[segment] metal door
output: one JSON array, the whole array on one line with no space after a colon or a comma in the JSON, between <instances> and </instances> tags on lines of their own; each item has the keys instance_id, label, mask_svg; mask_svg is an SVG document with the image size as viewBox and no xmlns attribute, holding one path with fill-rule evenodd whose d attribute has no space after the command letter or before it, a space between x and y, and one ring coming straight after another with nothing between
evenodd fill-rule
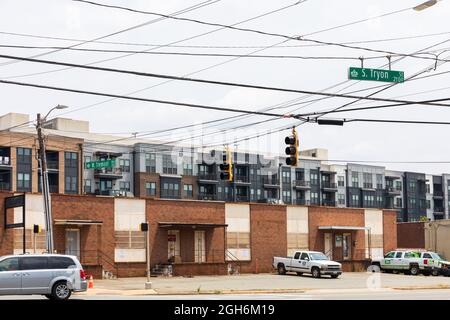
<instances>
[{"instance_id":1,"label":"metal door","mask_svg":"<svg viewBox=\"0 0 450 320\"><path fill-rule=\"evenodd\" d=\"M78 229L66 229L66 254L68 255L72 255L77 256L79 260L80 258L80 230Z\"/></svg>"}]
</instances>

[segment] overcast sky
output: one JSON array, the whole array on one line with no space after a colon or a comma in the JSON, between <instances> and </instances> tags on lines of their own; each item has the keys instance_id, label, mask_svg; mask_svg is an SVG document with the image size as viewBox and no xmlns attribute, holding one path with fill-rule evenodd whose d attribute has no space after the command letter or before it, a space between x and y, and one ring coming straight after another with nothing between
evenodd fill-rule
<instances>
[{"instance_id":1,"label":"overcast sky","mask_svg":"<svg viewBox=\"0 0 450 320\"><path fill-rule=\"evenodd\" d=\"M88 43L77 48L113 49L141 51L248 54L259 49L246 47L268 47L257 54L272 55L354 57L356 60L316 60L260 58L240 58L224 63L233 58L223 57L137 54L93 65L181 76L193 73L192 77L313 91L319 91L346 81L349 66L361 66L358 57L381 57L364 61L364 67L379 68L389 61L383 54L331 46L312 46L310 42L290 40L277 47L282 38L232 30L220 30L201 36L196 36L218 28L189 22L165 19L103 39L103 41L135 43L131 45ZM232 113L124 100L116 100L77 110L109 99L103 97L59 92L0 84L1 112L43 113L57 104L67 105L70 112L61 116L90 121L92 132L141 132L192 124L237 115ZM101 7L65 0L1 0L0 5L0 43L4 45L48 46L70 46L80 42L33 38L4 33L17 33L84 40L90 40L123 30L159 18L154 16ZM450 149L447 143L450 126L367 123L349 123L342 127L331 127L308 124L299 127L301 149L320 147L328 149L330 159L400 161L450 161ZM355 44L364 47L402 53L411 53L433 46L430 50L440 53L450 46L450 0L445 0L421 12L410 10L357 24L311 35L312 39L337 43L386 39L449 32L444 34L413 39ZM284 10L238 25L242 27L289 35L305 35L344 24L415 6L422 0L374 0L356 1L308 0ZM79 69L0 59L0 79L120 94L127 94L165 82L159 79ZM297 94L174 81L136 93L133 96L250 110L257 110L298 98L304 101L320 97ZM206 6L178 16L229 25L293 4L297 1L241 0L211 0ZM417 101L450 97L450 73L397 85L375 96L388 98L401 97ZM450 110L444 107L426 106L404 106L395 108L337 114L333 117L450 121ZM166 14L170 14L206 1L146 1L142 0L110 1L97 2ZM229 142L294 123L285 118L249 127L203 138L204 144ZM42 59L87 64L125 54L72 51L65 50L43 56ZM237 148L279 153L284 149L283 140L289 130L264 138L238 143ZM313 112L338 107L353 100L332 97L309 105L299 105L273 110L274 113L299 112ZM385 164L388 169L434 173L450 172L449 164ZM406 58L392 65L392 70L403 70L408 77L433 65L433 60ZM207 133L269 119L261 116L251 116L202 130ZM328 91L346 93L384 83L348 81ZM51 50L0 48L2 55L31 56ZM178 131L162 137L175 140L200 135L197 126L194 131ZM425 75L450 70L450 64L446 63ZM166 45L175 42L181 47L168 46L156 48L150 45ZM430 93L410 95L434 89L443 89ZM440 54L441 59L450 56L450 51ZM370 94L375 90L368 90L354 95ZM29 74L66 69L44 74ZM360 106L380 105L372 102ZM207 48L189 46L213 46Z\"/></svg>"}]
</instances>

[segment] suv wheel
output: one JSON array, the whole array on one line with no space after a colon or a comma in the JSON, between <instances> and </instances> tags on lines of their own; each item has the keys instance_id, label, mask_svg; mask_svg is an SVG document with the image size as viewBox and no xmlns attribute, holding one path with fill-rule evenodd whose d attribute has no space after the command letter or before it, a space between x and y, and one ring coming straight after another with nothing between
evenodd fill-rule
<instances>
[{"instance_id":1,"label":"suv wheel","mask_svg":"<svg viewBox=\"0 0 450 320\"><path fill-rule=\"evenodd\" d=\"M320 278L321 276L321 274L319 268L315 267L314 267L311 272L312 272L312 276L315 278Z\"/></svg>"},{"instance_id":2,"label":"suv wheel","mask_svg":"<svg viewBox=\"0 0 450 320\"><path fill-rule=\"evenodd\" d=\"M283 264L279 264L277 270L278 270L278 274L280 275L284 275L286 274L286 270Z\"/></svg>"},{"instance_id":3,"label":"suv wheel","mask_svg":"<svg viewBox=\"0 0 450 320\"><path fill-rule=\"evenodd\" d=\"M60 281L56 283L55 283L52 289L52 291L51 298L54 300L68 300L71 295L71 291L69 287L68 286L66 281Z\"/></svg>"},{"instance_id":4,"label":"suv wheel","mask_svg":"<svg viewBox=\"0 0 450 320\"><path fill-rule=\"evenodd\" d=\"M415 276L419 274L419 267L415 265L411 265L413 266L410 266L410 271L409 269L410 274Z\"/></svg>"}]
</instances>

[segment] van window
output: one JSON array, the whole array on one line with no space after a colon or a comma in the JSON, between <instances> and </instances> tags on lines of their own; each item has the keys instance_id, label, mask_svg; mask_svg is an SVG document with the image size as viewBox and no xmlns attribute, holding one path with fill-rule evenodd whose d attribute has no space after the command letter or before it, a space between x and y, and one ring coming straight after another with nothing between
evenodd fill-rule
<instances>
[{"instance_id":1,"label":"van window","mask_svg":"<svg viewBox=\"0 0 450 320\"><path fill-rule=\"evenodd\" d=\"M420 253L418 252L406 252L405 254L405 258L420 258Z\"/></svg>"},{"instance_id":2,"label":"van window","mask_svg":"<svg viewBox=\"0 0 450 320\"><path fill-rule=\"evenodd\" d=\"M427 253L424 253L423 256L423 258L433 259L432 258L431 254Z\"/></svg>"},{"instance_id":3,"label":"van window","mask_svg":"<svg viewBox=\"0 0 450 320\"><path fill-rule=\"evenodd\" d=\"M22 257L20 258L21 270L34 270L47 269L48 267L48 257Z\"/></svg>"},{"instance_id":4,"label":"van window","mask_svg":"<svg viewBox=\"0 0 450 320\"><path fill-rule=\"evenodd\" d=\"M49 269L65 269L76 266L75 262L70 258L66 257L49 257L48 266Z\"/></svg>"},{"instance_id":5,"label":"van window","mask_svg":"<svg viewBox=\"0 0 450 320\"><path fill-rule=\"evenodd\" d=\"M390 252L386 254L384 258L394 258L395 254L395 252Z\"/></svg>"},{"instance_id":6,"label":"van window","mask_svg":"<svg viewBox=\"0 0 450 320\"><path fill-rule=\"evenodd\" d=\"M300 252L296 252L294 256L294 259L298 260L300 256Z\"/></svg>"},{"instance_id":7,"label":"van window","mask_svg":"<svg viewBox=\"0 0 450 320\"><path fill-rule=\"evenodd\" d=\"M0 262L0 272L5 271L16 271L19 269L18 264L19 266L18 259L19 258L8 258Z\"/></svg>"}]
</instances>

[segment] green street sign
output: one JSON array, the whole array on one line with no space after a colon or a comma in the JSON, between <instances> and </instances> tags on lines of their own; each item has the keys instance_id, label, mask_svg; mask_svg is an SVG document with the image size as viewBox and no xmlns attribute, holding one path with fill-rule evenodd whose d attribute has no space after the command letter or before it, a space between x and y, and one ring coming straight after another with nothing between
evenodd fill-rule
<instances>
[{"instance_id":1,"label":"green street sign","mask_svg":"<svg viewBox=\"0 0 450 320\"><path fill-rule=\"evenodd\" d=\"M404 72L402 71L387 70L381 69L359 68L355 67L350 67L348 76L350 80L364 80L373 81L390 82L399 83L404 82Z\"/></svg>"},{"instance_id":2,"label":"green street sign","mask_svg":"<svg viewBox=\"0 0 450 320\"><path fill-rule=\"evenodd\" d=\"M94 169L111 168L115 167L115 163L116 161L112 159L108 159L110 160L95 161L87 162L85 164L85 168L88 169Z\"/></svg>"}]
</instances>

